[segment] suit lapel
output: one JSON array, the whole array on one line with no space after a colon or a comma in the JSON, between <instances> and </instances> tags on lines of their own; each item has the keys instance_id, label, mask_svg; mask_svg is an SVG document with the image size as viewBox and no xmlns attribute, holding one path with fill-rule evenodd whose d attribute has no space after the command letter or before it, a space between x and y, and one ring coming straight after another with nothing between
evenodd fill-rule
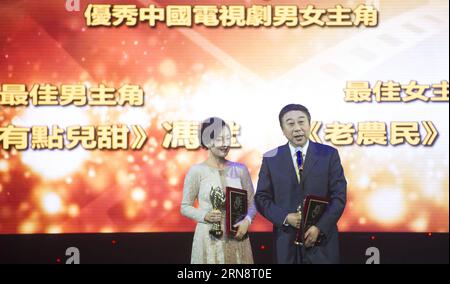
<instances>
[{"instance_id":1,"label":"suit lapel","mask_svg":"<svg viewBox=\"0 0 450 284\"><path fill-rule=\"evenodd\" d=\"M311 172L311 168L313 168L315 164L318 160L318 154L316 146L316 143L315 143L311 141L309 143L308 149L305 160L304 170L302 176L302 180L304 181L310 173Z\"/></svg>"},{"instance_id":2,"label":"suit lapel","mask_svg":"<svg viewBox=\"0 0 450 284\"><path fill-rule=\"evenodd\" d=\"M298 183L296 171L293 162L293 157L292 159L291 154L288 143L287 145L282 146L281 149L281 161L282 165L283 165L287 165L288 173L289 178L293 184L298 185ZM281 168L281 169L286 167L282 166Z\"/></svg>"}]
</instances>

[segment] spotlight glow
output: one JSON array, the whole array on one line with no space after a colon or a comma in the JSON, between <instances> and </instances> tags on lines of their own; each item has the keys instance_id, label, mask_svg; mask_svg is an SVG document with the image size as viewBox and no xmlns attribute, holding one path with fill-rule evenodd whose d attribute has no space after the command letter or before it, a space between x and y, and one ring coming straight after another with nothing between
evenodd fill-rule
<instances>
[{"instance_id":1,"label":"spotlight glow","mask_svg":"<svg viewBox=\"0 0 450 284\"><path fill-rule=\"evenodd\" d=\"M42 201L42 205L46 213L51 214L56 214L60 212L62 208L62 203L60 197L55 193L46 193L43 197Z\"/></svg>"},{"instance_id":2,"label":"spotlight glow","mask_svg":"<svg viewBox=\"0 0 450 284\"><path fill-rule=\"evenodd\" d=\"M405 211L404 197L401 191L395 188L383 188L371 194L368 199L368 213L377 221L384 224L395 223L400 221Z\"/></svg>"},{"instance_id":3,"label":"spotlight glow","mask_svg":"<svg viewBox=\"0 0 450 284\"><path fill-rule=\"evenodd\" d=\"M50 180L59 179L68 175L76 171L84 162L89 157L89 152L79 147L72 150L34 150L30 148L23 152L21 157L23 162L45 178ZM51 107L32 107L26 109L22 115L13 120L13 124L17 126L29 127L34 126L48 126L50 133L52 125L56 125L64 129L69 126L76 125L88 125L88 120L86 110L82 108L72 107L61 108Z\"/></svg>"}]
</instances>

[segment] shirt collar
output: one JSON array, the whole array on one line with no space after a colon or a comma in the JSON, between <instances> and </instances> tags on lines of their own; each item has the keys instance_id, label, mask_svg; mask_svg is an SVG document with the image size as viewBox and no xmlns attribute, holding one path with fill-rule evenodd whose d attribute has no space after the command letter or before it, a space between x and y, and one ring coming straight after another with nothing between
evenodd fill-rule
<instances>
[{"instance_id":1,"label":"shirt collar","mask_svg":"<svg viewBox=\"0 0 450 284\"><path fill-rule=\"evenodd\" d=\"M292 156L296 155L296 152L301 149L303 157L304 155L305 157L308 149L309 144L309 140L307 140L306 144L302 147L295 147L289 142L288 144L290 149L291 155Z\"/></svg>"}]
</instances>

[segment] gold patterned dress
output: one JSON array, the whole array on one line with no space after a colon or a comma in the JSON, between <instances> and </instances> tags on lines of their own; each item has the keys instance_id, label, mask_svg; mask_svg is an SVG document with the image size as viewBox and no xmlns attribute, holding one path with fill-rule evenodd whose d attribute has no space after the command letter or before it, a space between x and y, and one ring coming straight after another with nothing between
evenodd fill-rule
<instances>
[{"instance_id":1,"label":"gold patterned dress","mask_svg":"<svg viewBox=\"0 0 450 284\"><path fill-rule=\"evenodd\" d=\"M224 234L219 240L208 233L212 225L204 220L205 215L212 210L210 198L210 193L211 187L219 187L223 189L228 186L246 190L248 193L248 209L247 218L252 220L255 217L256 211L253 200L254 191L251 179L248 171L245 165L238 163L228 162L225 168L220 170L212 167L204 163L194 165L189 170L185 178L181 208L181 213L185 216L194 220L197 222L193 241L191 257L191 263L196 264L253 264L253 258L251 246L249 238L239 241L226 235L225 224L225 213L223 216L221 223ZM198 200L198 208L194 207L195 200Z\"/></svg>"}]
</instances>

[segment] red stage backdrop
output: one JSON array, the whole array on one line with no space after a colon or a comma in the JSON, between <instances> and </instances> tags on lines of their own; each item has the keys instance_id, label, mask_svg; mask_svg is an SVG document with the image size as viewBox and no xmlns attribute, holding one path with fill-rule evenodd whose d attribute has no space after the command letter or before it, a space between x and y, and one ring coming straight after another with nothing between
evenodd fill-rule
<instances>
[{"instance_id":1,"label":"red stage backdrop","mask_svg":"<svg viewBox=\"0 0 450 284\"><path fill-rule=\"evenodd\" d=\"M198 122L209 116L219 116L231 123L234 143L229 158L247 165L255 186L263 153L286 142L278 124L278 111L287 103L301 103L309 108L313 119L311 139L338 148L348 182L348 203L338 227L343 231L448 232L449 226L449 103L448 95L449 49L449 1L355 1L221 0L195 1L191 0L153 1L136 0L22 1L2 0L0 6L0 196L0 234L111 232L170 232L193 231L195 223L179 214L184 177L189 167L204 160L207 152L200 149L197 136ZM250 230L269 231L272 226L258 215Z\"/></svg>"}]
</instances>

